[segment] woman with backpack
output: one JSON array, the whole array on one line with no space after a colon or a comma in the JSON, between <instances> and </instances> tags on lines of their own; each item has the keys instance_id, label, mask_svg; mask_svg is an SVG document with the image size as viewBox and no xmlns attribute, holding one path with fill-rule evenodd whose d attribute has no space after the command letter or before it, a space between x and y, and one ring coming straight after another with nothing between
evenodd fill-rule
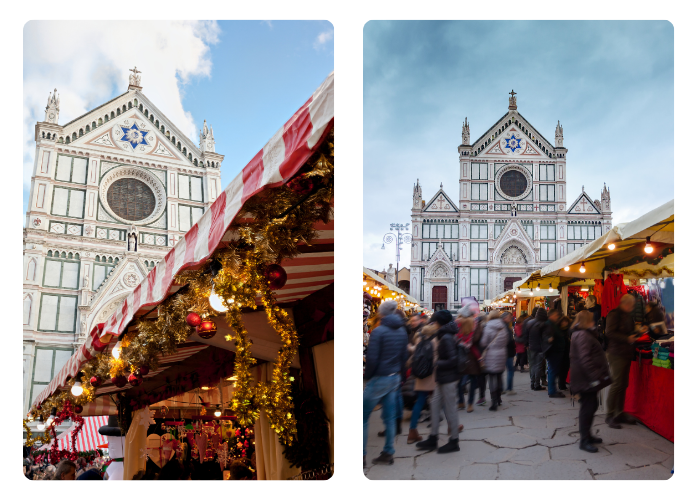
<instances>
[{"instance_id":1,"label":"woman with backpack","mask_svg":"<svg viewBox=\"0 0 700 500\"><path fill-rule=\"evenodd\" d=\"M497 406L502 403L501 399L502 385L503 385L502 376L506 368L507 343L508 343L509 330L505 322L501 318L501 314L497 309L488 314L487 322L484 329L480 344L483 349L481 357L483 372L487 374L491 396L491 402L490 411L497 411Z\"/></svg>"},{"instance_id":2,"label":"woman with backpack","mask_svg":"<svg viewBox=\"0 0 700 500\"><path fill-rule=\"evenodd\" d=\"M414 343L408 346L410 357L406 366L411 369L414 380L414 390L416 398L412 411L408 435L407 444L412 444L422 440L422 437L418 434L417 427L418 420L430 393L435 389L435 367L437 363L438 351L438 342L436 336L438 328L437 323L431 323L424 326L414 334Z\"/></svg>"}]
</instances>

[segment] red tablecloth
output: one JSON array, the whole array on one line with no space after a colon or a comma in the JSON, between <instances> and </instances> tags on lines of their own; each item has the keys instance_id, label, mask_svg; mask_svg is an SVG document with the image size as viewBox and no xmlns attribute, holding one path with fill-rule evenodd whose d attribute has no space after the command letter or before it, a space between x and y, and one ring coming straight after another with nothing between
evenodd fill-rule
<instances>
[{"instance_id":1,"label":"red tablecloth","mask_svg":"<svg viewBox=\"0 0 700 500\"><path fill-rule=\"evenodd\" d=\"M628 388L626 394L624 411L636 417L645 425L658 434L674 443L674 370L644 364L640 366L637 361L633 361L631 365Z\"/></svg>"}]
</instances>

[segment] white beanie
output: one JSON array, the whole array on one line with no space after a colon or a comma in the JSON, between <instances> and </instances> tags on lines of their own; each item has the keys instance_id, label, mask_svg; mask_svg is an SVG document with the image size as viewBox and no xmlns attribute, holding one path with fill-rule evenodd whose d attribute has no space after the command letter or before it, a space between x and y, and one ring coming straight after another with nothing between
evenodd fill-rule
<instances>
[{"instance_id":1,"label":"white beanie","mask_svg":"<svg viewBox=\"0 0 700 500\"><path fill-rule=\"evenodd\" d=\"M380 304L378 309L378 313L381 317L385 317L395 313L398 307L397 302L392 300L387 300Z\"/></svg>"},{"instance_id":2,"label":"white beanie","mask_svg":"<svg viewBox=\"0 0 700 500\"><path fill-rule=\"evenodd\" d=\"M473 316L474 316L474 310L468 305L466 305L459 309L457 316L460 316L464 318L469 318Z\"/></svg>"}]
</instances>

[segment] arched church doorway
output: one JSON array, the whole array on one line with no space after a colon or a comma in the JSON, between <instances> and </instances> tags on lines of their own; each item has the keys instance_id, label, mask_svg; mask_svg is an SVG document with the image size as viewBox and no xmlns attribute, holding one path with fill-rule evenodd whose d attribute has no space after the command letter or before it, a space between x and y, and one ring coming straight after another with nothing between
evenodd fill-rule
<instances>
[{"instance_id":1,"label":"arched church doorway","mask_svg":"<svg viewBox=\"0 0 700 500\"><path fill-rule=\"evenodd\" d=\"M504 291L512 290L513 288L513 284L518 281L522 279L523 278L515 277L506 277L504 281Z\"/></svg>"},{"instance_id":2,"label":"arched church doorway","mask_svg":"<svg viewBox=\"0 0 700 500\"><path fill-rule=\"evenodd\" d=\"M432 306L434 311L442 310L447 308L447 286L434 286L432 289Z\"/></svg>"}]
</instances>

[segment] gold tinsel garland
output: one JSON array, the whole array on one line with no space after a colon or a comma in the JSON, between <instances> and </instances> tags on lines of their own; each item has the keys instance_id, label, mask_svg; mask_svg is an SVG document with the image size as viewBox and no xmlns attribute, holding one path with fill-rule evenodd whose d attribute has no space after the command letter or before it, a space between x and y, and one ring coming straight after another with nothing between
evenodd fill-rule
<instances>
[{"instance_id":1,"label":"gold tinsel garland","mask_svg":"<svg viewBox=\"0 0 700 500\"><path fill-rule=\"evenodd\" d=\"M299 253L298 245L312 240L317 235L313 225L319 220L328 222L332 210L333 190L333 130L320 149L306 164L298 176L313 184L311 192L297 192L286 185L268 190L246 202L229 229L236 236L229 246L216 252L210 261L218 260L223 266L214 279L207 266L198 271L185 271L176 277L176 284L188 286L158 305L156 319L143 319L121 336L121 358L115 361L110 352L99 353L82 367L84 393L76 398L67 391L60 391L46 399L39 408L33 408L30 414L35 418L48 416L52 407L60 408L68 397L76 404L84 405L94 400L96 390L88 382L93 375L105 381L117 375L126 375L143 367L157 369L157 357L175 353L179 344L184 342L193 332L184 319L192 311L204 318L219 314L210 307L208 299L212 289L223 299L228 309L226 320L233 333L225 339L235 342L234 385L231 408L243 426L252 426L263 410L282 441L288 444L296 431L289 370L298 349L297 333L287 312L278 307L272 291L265 279L265 268L272 263L278 263ZM271 325L279 334L283 343L274 366L272 380L253 385L251 368L255 363L242 319L242 309L256 309L259 297ZM71 378L66 385L71 388L75 380Z\"/></svg>"}]
</instances>

